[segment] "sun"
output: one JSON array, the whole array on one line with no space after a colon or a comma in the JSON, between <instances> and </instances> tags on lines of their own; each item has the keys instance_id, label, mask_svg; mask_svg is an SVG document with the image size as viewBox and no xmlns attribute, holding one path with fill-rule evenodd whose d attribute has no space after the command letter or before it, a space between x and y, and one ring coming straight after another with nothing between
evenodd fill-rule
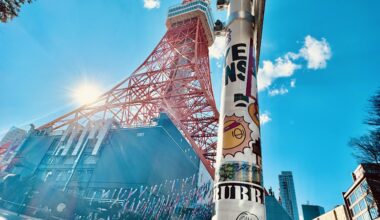
<instances>
[{"instance_id":1,"label":"sun","mask_svg":"<svg viewBox=\"0 0 380 220\"><path fill-rule=\"evenodd\" d=\"M101 89L94 83L83 83L75 88L73 91L73 97L75 102L81 105L85 105L94 102L101 94Z\"/></svg>"}]
</instances>

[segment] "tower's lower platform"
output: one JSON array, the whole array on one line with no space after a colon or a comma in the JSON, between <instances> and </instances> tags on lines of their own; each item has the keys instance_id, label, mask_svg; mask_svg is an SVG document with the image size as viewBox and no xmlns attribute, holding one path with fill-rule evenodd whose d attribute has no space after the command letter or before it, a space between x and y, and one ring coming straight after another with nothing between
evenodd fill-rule
<instances>
[{"instance_id":1,"label":"tower's lower platform","mask_svg":"<svg viewBox=\"0 0 380 220\"><path fill-rule=\"evenodd\" d=\"M121 215L136 218L145 218L153 216L179 216L189 218L211 216L211 179L191 146L171 121L166 114L161 114L150 126L130 128L121 128L104 125L98 128L94 126L88 129L78 129L83 132L76 132L76 128L67 128L71 132L51 133L31 132L21 147L8 171L16 176L9 177L3 182L1 206L18 212L41 217L53 216L72 219L76 216L114 216L119 219ZM9 193L13 189L19 189L15 192Z\"/></svg>"}]
</instances>

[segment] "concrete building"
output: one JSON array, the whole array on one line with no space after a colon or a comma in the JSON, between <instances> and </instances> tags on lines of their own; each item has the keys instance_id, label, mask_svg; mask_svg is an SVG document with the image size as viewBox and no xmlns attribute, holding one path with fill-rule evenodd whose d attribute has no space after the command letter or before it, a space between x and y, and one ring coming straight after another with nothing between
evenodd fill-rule
<instances>
[{"instance_id":1,"label":"concrete building","mask_svg":"<svg viewBox=\"0 0 380 220\"><path fill-rule=\"evenodd\" d=\"M5 135L0 142L0 146L1 146L8 143L12 143L12 145L19 145L25 137L26 135L26 131L22 129L15 127L11 127L10 129Z\"/></svg>"},{"instance_id":2,"label":"concrete building","mask_svg":"<svg viewBox=\"0 0 380 220\"><path fill-rule=\"evenodd\" d=\"M294 220L299 220L299 216L298 212L296 196L294 183L293 176L291 171L282 171L282 172L279 176L280 196L282 204L282 205L287 211L292 218Z\"/></svg>"},{"instance_id":3,"label":"concrete building","mask_svg":"<svg viewBox=\"0 0 380 220\"><path fill-rule=\"evenodd\" d=\"M13 159L18 150L19 147L22 142L25 138L27 134L25 130L16 127L12 127L5 135L0 142L0 172L5 170Z\"/></svg>"},{"instance_id":4,"label":"concrete building","mask_svg":"<svg viewBox=\"0 0 380 220\"><path fill-rule=\"evenodd\" d=\"M350 219L348 215L347 210L345 206L346 205L340 205L338 206L332 210L328 211L328 212L313 219L314 220L350 220Z\"/></svg>"},{"instance_id":5,"label":"concrete building","mask_svg":"<svg viewBox=\"0 0 380 220\"><path fill-rule=\"evenodd\" d=\"M302 207L303 216L304 220L311 220L325 213L325 211L323 207L317 205L303 204Z\"/></svg>"},{"instance_id":6,"label":"concrete building","mask_svg":"<svg viewBox=\"0 0 380 220\"><path fill-rule=\"evenodd\" d=\"M292 219L285 209L282 206L276 198L272 190L270 188L268 196L267 194L265 198L266 216L266 220L290 220Z\"/></svg>"},{"instance_id":7,"label":"concrete building","mask_svg":"<svg viewBox=\"0 0 380 220\"><path fill-rule=\"evenodd\" d=\"M380 165L376 164L364 163L366 164L360 164L352 174L353 179L354 183L347 191L343 193L345 203L348 208L348 212L350 219L355 220L367 220L380 219L379 211L380 209Z\"/></svg>"}]
</instances>

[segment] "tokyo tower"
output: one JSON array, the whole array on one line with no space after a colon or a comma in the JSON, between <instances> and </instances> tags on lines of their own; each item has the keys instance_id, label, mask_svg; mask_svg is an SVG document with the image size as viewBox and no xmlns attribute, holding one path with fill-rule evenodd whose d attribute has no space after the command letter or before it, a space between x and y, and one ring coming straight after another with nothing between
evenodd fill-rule
<instances>
[{"instance_id":1,"label":"tokyo tower","mask_svg":"<svg viewBox=\"0 0 380 220\"><path fill-rule=\"evenodd\" d=\"M208 0L184 0L181 4L170 8L166 24L168 30L153 51L139 67L127 78L99 97L96 101L82 106L38 128L41 131L53 131L59 129L80 127L82 128L100 119L105 120L111 119L122 127L148 126L154 122L161 112L165 112L192 146L209 173L213 177L215 172L213 167L215 154L218 121L219 115L215 102L211 83L208 47L214 43L214 24Z\"/></svg>"}]
</instances>

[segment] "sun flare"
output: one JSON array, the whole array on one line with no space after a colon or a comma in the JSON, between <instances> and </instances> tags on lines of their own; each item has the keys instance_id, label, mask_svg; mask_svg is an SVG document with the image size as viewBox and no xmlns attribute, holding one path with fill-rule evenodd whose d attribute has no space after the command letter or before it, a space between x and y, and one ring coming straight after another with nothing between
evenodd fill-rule
<instances>
[{"instance_id":1,"label":"sun flare","mask_svg":"<svg viewBox=\"0 0 380 220\"><path fill-rule=\"evenodd\" d=\"M101 90L97 85L88 83L85 83L81 85L74 89L73 93L73 97L76 103L83 105L88 104L95 101L101 94Z\"/></svg>"}]
</instances>

